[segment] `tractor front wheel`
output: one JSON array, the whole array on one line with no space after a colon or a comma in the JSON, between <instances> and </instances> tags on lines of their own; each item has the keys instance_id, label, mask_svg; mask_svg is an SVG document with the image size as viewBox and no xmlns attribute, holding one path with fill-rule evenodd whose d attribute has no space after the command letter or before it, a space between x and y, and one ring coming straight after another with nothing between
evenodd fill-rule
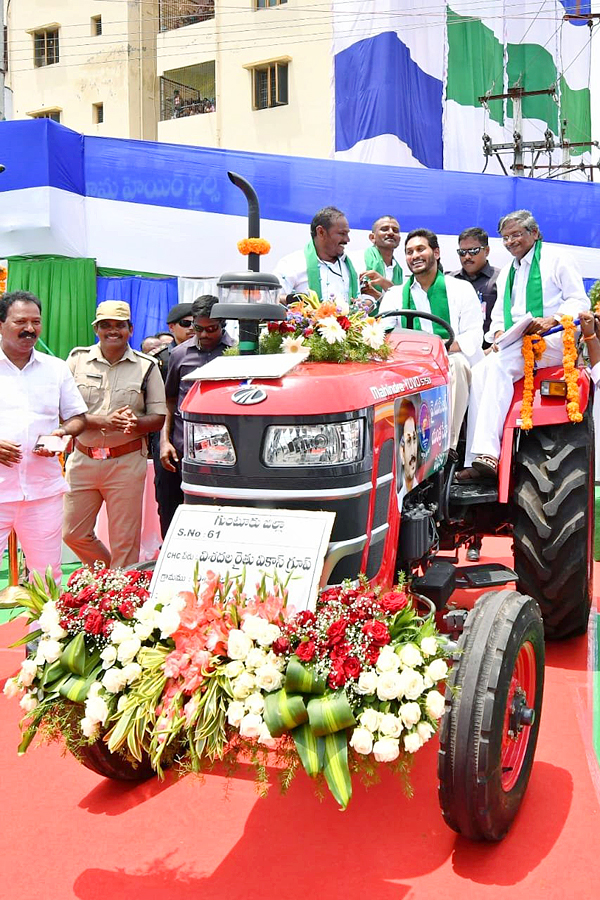
<instances>
[{"instance_id":1,"label":"tractor front wheel","mask_svg":"<svg viewBox=\"0 0 600 900\"><path fill-rule=\"evenodd\" d=\"M506 835L517 813L526 790L533 762L539 729L544 679L544 641L541 614L535 601L514 591L503 590L484 594L469 615L459 642L446 693L446 707L440 731L440 748L438 760L439 799L445 821L454 831L473 840L499 841Z\"/></svg>"}]
</instances>

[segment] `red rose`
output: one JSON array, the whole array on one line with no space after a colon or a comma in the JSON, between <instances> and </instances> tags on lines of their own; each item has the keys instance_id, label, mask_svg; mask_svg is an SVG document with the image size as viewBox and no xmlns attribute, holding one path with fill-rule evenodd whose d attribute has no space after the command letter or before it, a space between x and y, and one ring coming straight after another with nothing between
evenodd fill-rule
<instances>
[{"instance_id":1,"label":"red rose","mask_svg":"<svg viewBox=\"0 0 600 900\"><path fill-rule=\"evenodd\" d=\"M377 620L372 620L364 625L362 630L371 640L372 644L380 647L389 643L391 639L388 629L384 623Z\"/></svg>"},{"instance_id":2,"label":"red rose","mask_svg":"<svg viewBox=\"0 0 600 900\"><path fill-rule=\"evenodd\" d=\"M105 621L102 628L102 632L103 636L108 637L113 629L113 626L116 620L112 619Z\"/></svg>"},{"instance_id":3,"label":"red rose","mask_svg":"<svg viewBox=\"0 0 600 900\"><path fill-rule=\"evenodd\" d=\"M315 652L315 645L313 640L307 640L309 641L304 641L299 644L295 652L297 657L304 662L309 662L314 658Z\"/></svg>"},{"instance_id":4,"label":"red rose","mask_svg":"<svg viewBox=\"0 0 600 900\"><path fill-rule=\"evenodd\" d=\"M267 324L267 328L270 333L279 331L279 322L268 322Z\"/></svg>"},{"instance_id":5,"label":"red rose","mask_svg":"<svg viewBox=\"0 0 600 900\"><path fill-rule=\"evenodd\" d=\"M342 659L342 660L346 658L350 652L351 646L348 642L340 642L332 647L329 655L332 660Z\"/></svg>"},{"instance_id":6,"label":"red rose","mask_svg":"<svg viewBox=\"0 0 600 900\"><path fill-rule=\"evenodd\" d=\"M367 661L371 666L375 666L378 660L380 653L380 647L373 645L367 649L365 654Z\"/></svg>"},{"instance_id":7,"label":"red rose","mask_svg":"<svg viewBox=\"0 0 600 900\"><path fill-rule=\"evenodd\" d=\"M320 596L320 601L323 605L339 598L342 590L340 587L332 587L322 592Z\"/></svg>"},{"instance_id":8,"label":"red rose","mask_svg":"<svg viewBox=\"0 0 600 900\"><path fill-rule=\"evenodd\" d=\"M351 322L347 316L338 316L337 321L342 328L347 331L351 328Z\"/></svg>"},{"instance_id":9,"label":"red rose","mask_svg":"<svg viewBox=\"0 0 600 900\"><path fill-rule=\"evenodd\" d=\"M309 337L313 335L314 331L313 327L308 327L304 329L303 334L304 336Z\"/></svg>"},{"instance_id":10,"label":"red rose","mask_svg":"<svg viewBox=\"0 0 600 900\"><path fill-rule=\"evenodd\" d=\"M358 679L362 669L360 662L356 656L348 656L344 661L344 672L347 678Z\"/></svg>"},{"instance_id":11,"label":"red rose","mask_svg":"<svg viewBox=\"0 0 600 900\"><path fill-rule=\"evenodd\" d=\"M273 642L271 646L272 651L277 655L283 655L289 650L290 646L290 640L286 637L282 636Z\"/></svg>"},{"instance_id":12,"label":"red rose","mask_svg":"<svg viewBox=\"0 0 600 900\"><path fill-rule=\"evenodd\" d=\"M312 611L305 610L297 614L294 620L293 624L303 626L313 623L315 620L315 615Z\"/></svg>"},{"instance_id":13,"label":"red rose","mask_svg":"<svg viewBox=\"0 0 600 900\"><path fill-rule=\"evenodd\" d=\"M390 591L381 595L379 603L382 610L391 615L395 614L407 606L408 602L408 599L405 593L400 591Z\"/></svg>"},{"instance_id":14,"label":"red rose","mask_svg":"<svg viewBox=\"0 0 600 900\"><path fill-rule=\"evenodd\" d=\"M112 609L113 603L113 598L106 596L99 602L98 608L103 611L108 611Z\"/></svg>"},{"instance_id":15,"label":"red rose","mask_svg":"<svg viewBox=\"0 0 600 900\"><path fill-rule=\"evenodd\" d=\"M330 625L327 631L328 644L333 645L342 641L343 641L346 631L347 623L344 619L339 619Z\"/></svg>"},{"instance_id":16,"label":"red rose","mask_svg":"<svg viewBox=\"0 0 600 900\"><path fill-rule=\"evenodd\" d=\"M85 571L83 567L81 567L70 574L67 582L67 586L71 586L79 577Z\"/></svg>"},{"instance_id":17,"label":"red rose","mask_svg":"<svg viewBox=\"0 0 600 900\"><path fill-rule=\"evenodd\" d=\"M124 618L129 619L133 618L135 611L135 606L133 602L128 599L124 599L118 606L118 610Z\"/></svg>"},{"instance_id":18,"label":"red rose","mask_svg":"<svg viewBox=\"0 0 600 900\"><path fill-rule=\"evenodd\" d=\"M84 626L84 630L89 633L97 635L102 634L103 631L104 619L101 613L95 609L91 608L86 611Z\"/></svg>"},{"instance_id":19,"label":"red rose","mask_svg":"<svg viewBox=\"0 0 600 900\"><path fill-rule=\"evenodd\" d=\"M344 666L342 660L336 660L333 665L328 678L328 683L331 688L336 689L344 686L347 680L346 674L344 670Z\"/></svg>"}]
</instances>

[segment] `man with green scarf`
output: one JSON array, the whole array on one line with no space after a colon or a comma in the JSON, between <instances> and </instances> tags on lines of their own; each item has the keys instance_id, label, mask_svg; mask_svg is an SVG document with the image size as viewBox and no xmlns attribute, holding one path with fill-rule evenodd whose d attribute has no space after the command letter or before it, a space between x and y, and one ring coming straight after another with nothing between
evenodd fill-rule
<instances>
[{"instance_id":1,"label":"man with green scarf","mask_svg":"<svg viewBox=\"0 0 600 900\"><path fill-rule=\"evenodd\" d=\"M282 285L282 291L285 296L295 293L304 293L310 289L314 291L322 301L333 299L347 301L358 298L359 290L357 272L345 252L349 239L349 225L345 214L333 206L322 208L314 217L310 226L311 239L303 250L297 251L282 258L274 269L274 273L279 279Z\"/></svg>"},{"instance_id":2,"label":"man with green scarf","mask_svg":"<svg viewBox=\"0 0 600 900\"><path fill-rule=\"evenodd\" d=\"M385 293L380 305L380 312L404 309L420 310L437 316L450 324L455 334L455 339L449 350L451 403L450 449L456 449L461 426L468 404L471 369L483 356L483 320L481 306L477 295L470 284L444 274L441 265L438 237L431 231L423 228L410 231L405 240L405 254L407 265L412 273L410 279L401 286L394 286ZM446 338L447 334L444 328L425 319L415 318L413 327Z\"/></svg>"},{"instance_id":3,"label":"man with green scarf","mask_svg":"<svg viewBox=\"0 0 600 900\"><path fill-rule=\"evenodd\" d=\"M360 278L361 292L370 296L377 302L381 300L383 293L394 285L400 285L403 281L403 274L402 269L394 254L400 243L401 234L398 220L389 214L380 217L374 222L369 238L371 246L364 251L364 265L367 271L362 271Z\"/></svg>"},{"instance_id":4,"label":"man with green scarf","mask_svg":"<svg viewBox=\"0 0 600 900\"><path fill-rule=\"evenodd\" d=\"M505 331L529 314L533 317L526 333L540 334L556 325L564 314L575 319L590 306L581 277L573 261L544 244L537 222L529 210L518 210L500 218L498 230L513 260L502 269L498 278L498 293L486 339L493 342L492 350L474 370L469 407L466 464L468 468L458 475L460 482L479 476L496 477L504 422L513 396L513 384L524 376L521 340L499 349L496 342ZM546 349L539 363L540 367L563 364L562 336L560 332L545 338Z\"/></svg>"}]
</instances>

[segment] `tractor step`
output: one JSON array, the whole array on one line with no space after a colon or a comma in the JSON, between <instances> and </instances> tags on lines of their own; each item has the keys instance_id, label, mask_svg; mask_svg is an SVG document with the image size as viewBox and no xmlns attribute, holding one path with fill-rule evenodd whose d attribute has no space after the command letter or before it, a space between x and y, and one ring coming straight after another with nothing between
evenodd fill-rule
<instances>
[{"instance_id":1,"label":"tractor step","mask_svg":"<svg viewBox=\"0 0 600 900\"><path fill-rule=\"evenodd\" d=\"M453 483L450 488L450 504L471 505L495 502L498 500L498 496L497 483L487 480L464 483Z\"/></svg>"},{"instance_id":2,"label":"tractor step","mask_svg":"<svg viewBox=\"0 0 600 900\"><path fill-rule=\"evenodd\" d=\"M456 588L490 588L506 584L517 580L517 575L513 570L508 567L498 563L491 563L477 565L456 567L455 571L456 575Z\"/></svg>"}]
</instances>

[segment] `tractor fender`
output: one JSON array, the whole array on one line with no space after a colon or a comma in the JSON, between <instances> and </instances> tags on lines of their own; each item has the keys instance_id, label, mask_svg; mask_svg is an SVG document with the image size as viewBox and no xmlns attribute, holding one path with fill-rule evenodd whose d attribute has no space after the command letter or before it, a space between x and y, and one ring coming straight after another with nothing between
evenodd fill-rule
<instances>
[{"instance_id":1,"label":"tractor fender","mask_svg":"<svg viewBox=\"0 0 600 900\"><path fill-rule=\"evenodd\" d=\"M505 422L502 439L498 475L498 501L506 503L511 495L514 441L515 433L520 431L524 379L515 382L513 398ZM565 399L559 398L542 397L540 393L540 383L545 380L564 380L564 370L562 366L554 366L538 370L534 378L533 427L564 423L569 421ZM580 410L583 412L587 407L590 391L590 375L588 369L580 368L578 381Z\"/></svg>"}]
</instances>

